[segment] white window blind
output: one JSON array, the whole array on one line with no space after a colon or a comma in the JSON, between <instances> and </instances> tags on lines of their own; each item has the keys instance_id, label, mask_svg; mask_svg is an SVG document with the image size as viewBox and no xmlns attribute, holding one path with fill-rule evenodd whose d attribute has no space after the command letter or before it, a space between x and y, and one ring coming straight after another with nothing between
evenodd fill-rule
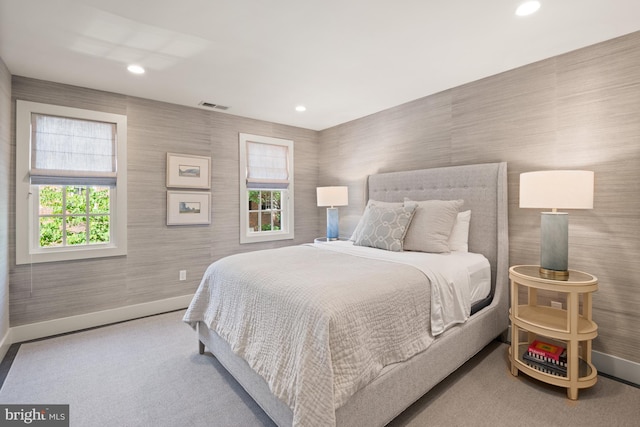
<instances>
[{"instance_id":1,"label":"white window blind","mask_svg":"<svg viewBox=\"0 0 640 427\"><path fill-rule=\"evenodd\" d=\"M103 122L31 113L31 163L30 176L31 184L80 185L105 185L114 186L117 178L116 123Z\"/></svg>"},{"instance_id":2,"label":"white window blind","mask_svg":"<svg viewBox=\"0 0 640 427\"><path fill-rule=\"evenodd\" d=\"M254 189L264 188L277 189L287 189L289 185L288 147L285 145L279 145L249 141L247 141L247 189Z\"/></svg>"}]
</instances>

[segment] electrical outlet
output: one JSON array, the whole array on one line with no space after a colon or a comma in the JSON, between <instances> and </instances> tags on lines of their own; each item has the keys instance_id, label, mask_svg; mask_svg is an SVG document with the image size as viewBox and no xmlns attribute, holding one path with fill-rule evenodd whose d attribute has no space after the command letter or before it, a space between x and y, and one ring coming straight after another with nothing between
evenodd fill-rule
<instances>
[{"instance_id":1,"label":"electrical outlet","mask_svg":"<svg viewBox=\"0 0 640 427\"><path fill-rule=\"evenodd\" d=\"M551 301L551 303L550 303L552 308L561 309L562 309L562 302L556 301Z\"/></svg>"},{"instance_id":2,"label":"electrical outlet","mask_svg":"<svg viewBox=\"0 0 640 427\"><path fill-rule=\"evenodd\" d=\"M185 270L180 270L179 275L179 280L181 281L185 281L186 279L186 275L187 271Z\"/></svg>"}]
</instances>

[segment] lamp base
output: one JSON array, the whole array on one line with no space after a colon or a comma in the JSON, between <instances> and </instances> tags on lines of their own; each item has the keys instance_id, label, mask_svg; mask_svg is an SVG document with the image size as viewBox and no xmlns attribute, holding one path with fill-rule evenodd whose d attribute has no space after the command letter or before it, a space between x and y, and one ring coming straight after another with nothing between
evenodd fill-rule
<instances>
[{"instance_id":1,"label":"lamp base","mask_svg":"<svg viewBox=\"0 0 640 427\"><path fill-rule=\"evenodd\" d=\"M333 207L329 207L331 208L327 208L327 241L338 240L339 236L339 224L338 209Z\"/></svg>"},{"instance_id":2,"label":"lamp base","mask_svg":"<svg viewBox=\"0 0 640 427\"><path fill-rule=\"evenodd\" d=\"M568 270L568 214L557 212L543 212L541 215L540 267L547 271L556 271L563 272Z\"/></svg>"},{"instance_id":3,"label":"lamp base","mask_svg":"<svg viewBox=\"0 0 640 427\"><path fill-rule=\"evenodd\" d=\"M539 272L540 277L547 279L564 281L568 280L569 276L569 271L565 270L566 271L551 270L540 267Z\"/></svg>"}]
</instances>

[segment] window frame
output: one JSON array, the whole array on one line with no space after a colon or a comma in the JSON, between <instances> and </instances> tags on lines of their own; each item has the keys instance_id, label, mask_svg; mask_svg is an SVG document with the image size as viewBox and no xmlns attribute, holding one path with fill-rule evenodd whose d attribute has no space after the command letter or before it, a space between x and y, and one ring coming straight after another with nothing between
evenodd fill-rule
<instances>
[{"instance_id":1,"label":"window frame","mask_svg":"<svg viewBox=\"0 0 640 427\"><path fill-rule=\"evenodd\" d=\"M16 104L16 265L24 264L73 260L127 255L127 119L124 115L18 100ZM33 113L112 123L116 124L116 141L117 181L110 191L110 226L111 236L109 244L95 244L40 248L39 243L39 217L38 213L39 201L38 188L30 183L31 157L31 117Z\"/></svg>"},{"instance_id":2,"label":"window frame","mask_svg":"<svg viewBox=\"0 0 640 427\"><path fill-rule=\"evenodd\" d=\"M239 134L240 196L240 244L294 239L294 145L293 141L277 138L241 133ZM286 146L288 149L289 184L287 189L277 188L260 188L259 191L282 191L280 203L281 221L281 230L275 230L252 232L249 231L249 193L252 189L247 187L247 142L256 142L268 144Z\"/></svg>"}]
</instances>

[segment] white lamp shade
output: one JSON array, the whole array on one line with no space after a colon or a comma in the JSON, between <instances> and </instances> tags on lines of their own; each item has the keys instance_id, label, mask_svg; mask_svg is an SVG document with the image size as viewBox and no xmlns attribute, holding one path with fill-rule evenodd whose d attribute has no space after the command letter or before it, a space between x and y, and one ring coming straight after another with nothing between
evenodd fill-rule
<instances>
[{"instance_id":1,"label":"white lamp shade","mask_svg":"<svg viewBox=\"0 0 640 427\"><path fill-rule=\"evenodd\" d=\"M580 209L593 209L594 183L594 172L590 171L570 170L557 170L555 171L541 171L522 173L520 177L520 196L519 207L524 208Z\"/></svg>"},{"instance_id":2,"label":"white lamp shade","mask_svg":"<svg viewBox=\"0 0 640 427\"><path fill-rule=\"evenodd\" d=\"M317 206L348 206L348 187L344 186L330 186L328 187L317 187Z\"/></svg>"}]
</instances>

